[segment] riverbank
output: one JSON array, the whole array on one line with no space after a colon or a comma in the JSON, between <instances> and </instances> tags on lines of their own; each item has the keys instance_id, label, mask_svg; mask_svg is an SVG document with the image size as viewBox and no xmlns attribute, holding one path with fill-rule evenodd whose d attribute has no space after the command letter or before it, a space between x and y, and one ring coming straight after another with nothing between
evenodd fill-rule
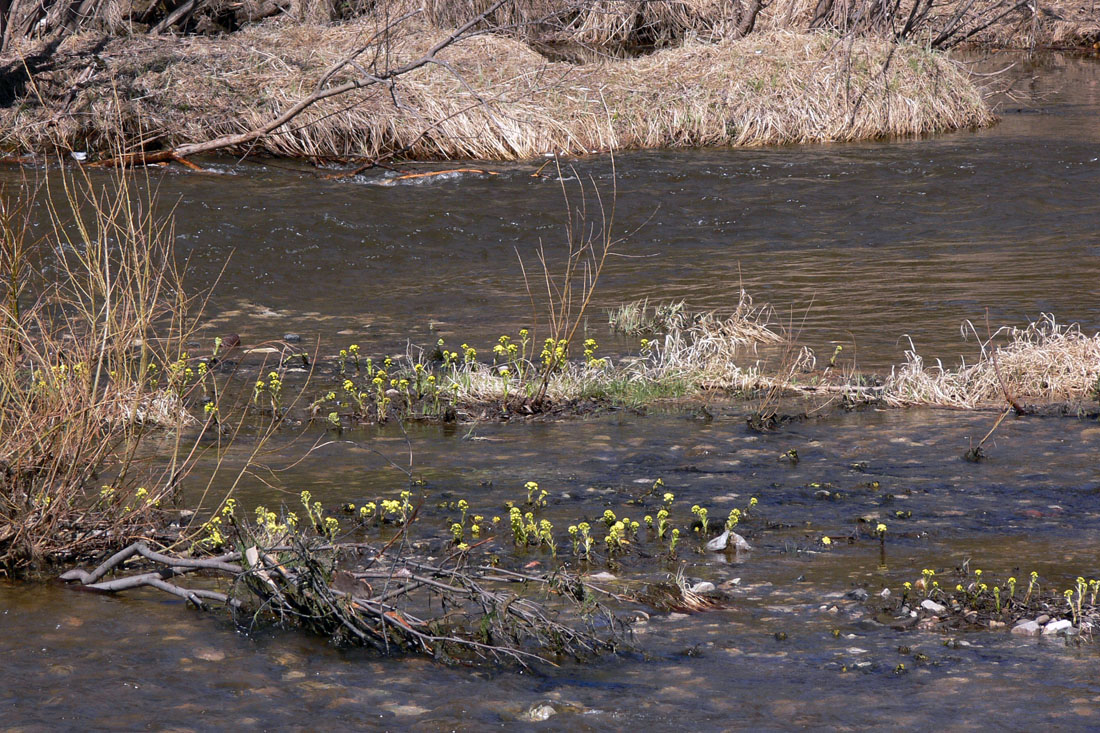
<instances>
[{"instance_id":1,"label":"riverbank","mask_svg":"<svg viewBox=\"0 0 1100 733\"><path fill-rule=\"evenodd\" d=\"M641 57L578 65L548 60L520 41L496 35L467 37L439 54L440 61L398 78L393 89L381 84L318 102L287 125L234 152L358 160L392 155L413 159L525 159L552 153L584 154L615 149L803 143L911 136L989 124L994 119L978 88L951 59L921 47L870 38L842 39L825 33L799 34L777 30L713 44L693 43ZM322 27L271 21L229 35L210 37L137 36L107 40L89 33L69 37L0 112L0 121L7 130L0 143L8 152L89 152L94 156L109 151L174 147L260 127L312 91L319 78L378 29L366 20ZM447 33L417 27L387 47L389 68L417 58ZM348 73L344 69L331 80L338 84Z\"/></svg>"}]
</instances>

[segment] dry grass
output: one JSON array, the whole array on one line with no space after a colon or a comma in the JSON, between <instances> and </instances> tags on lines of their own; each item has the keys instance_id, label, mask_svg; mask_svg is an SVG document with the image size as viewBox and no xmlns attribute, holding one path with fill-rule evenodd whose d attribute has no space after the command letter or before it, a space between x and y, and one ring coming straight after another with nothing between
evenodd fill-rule
<instances>
[{"instance_id":1,"label":"dry grass","mask_svg":"<svg viewBox=\"0 0 1100 733\"><path fill-rule=\"evenodd\" d=\"M549 56L591 61L600 57L625 55L642 50L678 45L688 39L715 41L731 36L738 16L739 3L724 0L529 0L517 0L499 9L488 18L489 27L520 39ZM455 27L485 11L493 4L490 0L428 0L424 5L429 21L437 27Z\"/></svg>"},{"instance_id":2,"label":"dry grass","mask_svg":"<svg viewBox=\"0 0 1100 733\"><path fill-rule=\"evenodd\" d=\"M175 264L171 220L157 216L152 198L141 194L130 175L120 172L111 181L94 181L78 173L64 174L41 191L28 181L17 194L0 190L0 574L24 574L52 563L109 552L138 539L149 540L167 524L181 481L201 457L214 453L202 499L222 500L250 469L278 422L277 417L244 418L239 405L251 392L225 389L232 378L207 357L185 351L185 345L195 338L201 301L185 296ZM35 238L30 213L36 206L50 215L41 238ZM231 454L225 450L244 427L251 431L249 447Z\"/></svg>"},{"instance_id":3,"label":"dry grass","mask_svg":"<svg viewBox=\"0 0 1100 733\"><path fill-rule=\"evenodd\" d=\"M152 470L137 458L139 446L153 427L180 427L190 419L181 401L183 372L180 348L191 329L171 255L171 229L155 220L123 176L112 186L97 190L88 182L65 178L63 190L44 192L41 203L50 213L54 227L42 241L32 241L26 212L35 204L28 199L4 198L2 270L5 282L0 310L0 460L0 570L21 571L43 559L77 555L140 536L172 494L171 473L178 466L172 456Z\"/></svg>"},{"instance_id":4,"label":"dry grass","mask_svg":"<svg viewBox=\"0 0 1100 733\"><path fill-rule=\"evenodd\" d=\"M865 38L841 43L831 35L773 32L752 35L743 40L668 49L642 58L582 65L549 62L519 41L488 34L467 39L441 54L449 68L433 64L401 79L394 91L400 106L382 86L325 101L248 152L327 157L375 157L398 151L413 159L523 159L554 152L584 153L617 149L718 145L752 145L837 141L922 134L989 123L992 117L977 87L947 58L918 47ZM367 37L374 27L365 21L326 27L267 23L221 38L136 38L110 41L89 60L95 38L79 35L64 42L54 71L40 73L22 102L0 110L0 119L8 131L0 144L11 150L104 150L152 139L157 146L195 142L255 128L310 91L321 73ZM415 28L389 47L391 64L417 57L441 32Z\"/></svg>"},{"instance_id":5,"label":"dry grass","mask_svg":"<svg viewBox=\"0 0 1100 733\"><path fill-rule=\"evenodd\" d=\"M906 363L892 371L884 387L882 399L890 405L928 405L967 408L985 407L1006 404L1005 391L1017 402L1078 404L1095 399L1100 380L1100 334L1086 336L1077 325L1061 325L1048 313L1023 328L1002 328L989 339L981 342L981 353L977 363L947 370L939 362L935 368L928 368L913 346L906 353ZM1008 342L997 346L992 341L1003 336ZM964 328L973 333L973 327L967 324Z\"/></svg>"},{"instance_id":6,"label":"dry grass","mask_svg":"<svg viewBox=\"0 0 1100 733\"><path fill-rule=\"evenodd\" d=\"M518 0L499 10L489 19L491 26L518 38L549 54L589 59L602 55L619 55L696 40L715 41L739 37L739 21L752 4L747 0ZM954 24L957 38L970 34L968 42L1007 47L1082 46L1100 40L1100 15L1093 0L1058 0L1037 6L1022 6L1013 0L949 0L936 3L913 31L916 39L930 41ZM906 0L900 4L891 22L863 25L874 8L868 0L836 0L830 4L817 0L780 0L762 5L754 30L807 32L812 29L855 30L886 34L901 32L916 0ZM490 0L429 0L424 5L431 22L440 27L453 27L490 7Z\"/></svg>"},{"instance_id":7,"label":"dry grass","mask_svg":"<svg viewBox=\"0 0 1100 733\"><path fill-rule=\"evenodd\" d=\"M672 328L682 328L690 316L686 309L685 300L650 305L649 298L614 307L608 313L608 320L611 331L628 335L647 335L666 332Z\"/></svg>"},{"instance_id":8,"label":"dry grass","mask_svg":"<svg viewBox=\"0 0 1100 733\"><path fill-rule=\"evenodd\" d=\"M949 28L954 28L953 37L968 43L1015 48L1033 48L1037 46L1078 47L1100 40L1100 15L1093 0L1064 0L1024 5L1011 0L949 0L934 4L924 21L916 28L913 37L919 41L930 41ZM821 17L819 0L781 0L764 6L757 25L760 30L777 29L807 29L813 27L828 27L840 30L857 25L866 15L867 0L835 0L829 13ZM895 32L902 30L916 0L903 0L892 24L880 26L877 30Z\"/></svg>"},{"instance_id":9,"label":"dry grass","mask_svg":"<svg viewBox=\"0 0 1100 733\"><path fill-rule=\"evenodd\" d=\"M894 368L881 387L864 387L850 381L852 376L815 371L815 354L774 330L767 307L757 308L743 295L744 307L728 319L708 315L672 319L663 334L644 345L642 354L614 364L567 363L550 378L546 396L558 404L592 396L641 405L665 397L688 397L710 389L744 394L767 390L773 396L843 397L852 402L874 402L896 407L929 406L976 409L1007 405L1005 393L1017 404L1094 408L1100 397L1100 334L1086 336L1077 325L1061 325L1049 314L1023 328L1002 328L980 344L982 353L976 363L949 370L939 363L930 369L913 347L906 352L906 363ZM445 383L458 404L471 405L498 402L506 395L522 395L523 383L513 375L507 386L495 367L473 363L455 368ZM757 347L771 345L761 358ZM977 334L972 325L966 324L968 332Z\"/></svg>"},{"instance_id":10,"label":"dry grass","mask_svg":"<svg viewBox=\"0 0 1100 733\"><path fill-rule=\"evenodd\" d=\"M768 360L758 357L757 346L783 344L787 340L772 328L770 308L754 306L750 296L743 291L734 312L725 317L707 313L669 319L662 324L663 333L647 343L640 356L625 359L616 364L606 359L564 362L548 376L546 396L551 404L561 404L590 397L641 404L665 397L685 397L704 390L745 391L770 387L775 380L764 373ZM473 362L455 366L443 378L444 391L454 396L456 404L468 407L505 401L506 394L513 401L534 389L521 375L539 375L539 370L532 365L511 369L508 376L502 377L499 367ZM804 348L794 360L796 370L812 367L813 354Z\"/></svg>"}]
</instances>

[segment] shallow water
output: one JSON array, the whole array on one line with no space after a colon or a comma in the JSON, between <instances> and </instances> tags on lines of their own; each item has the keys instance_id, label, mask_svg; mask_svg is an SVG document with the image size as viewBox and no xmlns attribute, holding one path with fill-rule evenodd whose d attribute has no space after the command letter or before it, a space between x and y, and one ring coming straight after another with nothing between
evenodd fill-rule
<instances>
[{"instance_id":1,"label":"shallow water","mask_svg":"<svg viewBox=\"0 0 1100 733\"><path fill-rule=\"evenodd\" d=\"M362 651L341 651L291 632L239 633L227 622L151 593L109 599L56 586L0 588L0 655L7 678L2 700L8 721L42 725L203 728L237 723L252 727L409 726L433 730L476 725L510 727L533 705L546 700L560 708L552 727L609 730L631 725L698 725L704 728L820 726L985 727L992 716L1015 731L1053 722L1070 727L1095 726L1100 654L1096 646L1066 647L1062 641L1021 640L1002 632L961 634L966 647L948 648L940 632L896 631L874 624L844 594L856 587L897 589L927 566L946 573L967 559L995 578L1037 570L1045 583L1067 586L1077 573L1095 571L1095 545L1100 537L1100 474L1095 463L1100 427L1087 421L1027 419L1005 424L987 464L971 464L960 458L971 437L984 433L992 417L933 411L886 411L842 415L767 435L750 434L733 411L705 424L684 415L618 415L539 426L512 424L479 427L469 438L428 427L409 435L429 496L468 497L472 512L502 512L505 499L522 500L522 481L534 476L552 493L546 515L559 525L612 508L618 515L639 510L624 503L660 476L675 495L681 521L690 503L706 503L717 518L754 495L761 500L757 517L742 527L756 550L733 560L695 553L690 539L681 553L689 577L719 582L741 577L730 608L684 617L654 616L636 635L638 652L585 665L522 673L450 669L422 660L379 660ZM404 486L399 474L366 448L401 445L395 430L348 434L354 445L319 454L284 482L323 495L328 505L394 495ZM875 513L890 523L886 568L879 566L879 543L858 533L858 519ZM814 499L812 483L831 484L845 496L837 500ZM824 534L858 537L823 553L817 539ZM427 511L423 525L441 535L446 525L442 513ZM243 505L273 497L254 490L238 495ZM796 467L778 459L792 446L802 458ZM913 513L907 520L889 516L898 507Z\"/></svg>"},{"instance_id":2,"label":"shallow water","mask_svg":"<svg viewBox=\"0 0 1100 733\"><path fill-rule=\"evenodd\" d=\"M987 432L996 416L936 410L831 412L763 436L747 431L737 404L711 406L712 419L684 413L616 411L585 420L461 427L410 426L407 439L393 427L352 431L280 475L285 494L257 482L241 487L240 505L291 503L306 488L330 506L398 495L406 479L385 457L404 465L409 448L429 496L470 500L472 512L500 513L532 478L551 493L546 515L558 526L611 509L640 519L641 510L624 503L660 477L674 494L682 527L692 503L707 505L714 519L758 496L760 513L742 528L756 550L731 561L682 546L687 576L719 582L741 577L730 608L683 617L655 616L637 631L637 652L584 665L527 672L455 669L416 659L379 659L366 652L340 650L293 632L267 629L247 633L153 593L105 598L56 585L0 586L0 703L4 728L367 728L443 730L519 726L522 713L543 700L559 709L545 728L615 730L630 726L773 729L799 727L1096 728L1100 723L1100 648L991 632L963 634L958 649L936 632L901 632L872 624L845 592L894 590L928 566L945 573L967 561L996 578L1038 570L1044 582L1066 588L1077 575L1095 576L1100 527L1100 424L1078 419L1013 418L1002 424L983 464L966 463L961 455ZM828 356L832 340L855 345L861 367L883 369L900 358L902 333L947 359L966 350L957 326L966 318L1018 323L1043 311L1100 328L1100 63L1048 55L1032 61L1013 56L1022 84L996 128L914 141L759 150L640 153L618 156L618 215L625 228L640 227L607 274L601 306L641 297L684 297L697 307L729 307L739 284L795 321L803 339ZM535 166L496 166L497 176L388 187L375 178L336 184L271 164L209 177L169 175L159 182L166 199L180 198L177 227L196 282L209 281L234 251L210 310L218 329L239 331L247 344L294 331L330 350L352 339L381 351L446 334L481 345L523 325L528 312L513 249L558 243L563 219L556 183L529 176ZM880 566L879 543L861 531L860 519L889 523L885 568ZM610 184L607 159L579 162L580 174ZM305 442L286 438L270 462L291 464ZM447 513L429 508L422 521L426 531L444 534ZM854 538L822 551L822 535ZM625 561L622 573L654 573ZM795 466L780 457L791 448L801 457Z\"/></svg>"}]
</instances>

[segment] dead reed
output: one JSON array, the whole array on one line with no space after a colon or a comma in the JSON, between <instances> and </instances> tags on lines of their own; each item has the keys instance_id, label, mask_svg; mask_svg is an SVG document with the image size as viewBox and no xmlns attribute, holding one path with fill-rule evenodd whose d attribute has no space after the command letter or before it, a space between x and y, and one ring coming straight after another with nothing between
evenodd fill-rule
<instances>
[{"instance_id":1,"label":"dead reed","mask_svg":"<svg viewBox=\"0 0 1100 733\"><path fill-rule=\"evenodd\" d=\"M970 408L1004 405L1009 398L1018 402L1080 404L1096 399L1100 376L1100 334L1086 335L1077 324L1059 324L1052 314L1043 314L1039 319L1021 328L1003 327L984 340L979 337L980 355L975 363L952 369L944 367L937 359L936 367L928 367L913 345L906 352L906 363L893 369L884 386L882 399L890 405L925 405ZM977 336L977 330L969 322L964 325L964 332ZM994 341L1004 338L1006 343L998 344Z\"/></svg>"},{"instance_id":2,"label":"dead reed","mask_svg":"<svg viewBox=\"0 0 1100 733\"><path fill-rule=\"evenodd\" d=\"M992 118L980 92L949 59L921 47L868 38L840 42L835 35L770 32L715 44L688 44L639 58L578 65L549 61L519 41L491 34L468 37L441 54L442 61L400 78L392 90L383 85L323 101L246 151L295 156L374 158L396 153L415 159L521 159L557 152L580 153L634 148L801 143L915 135L989 123ZM134 37L106 42L87 34L70 37L60 47L53 70L37 73L21 103L0 110L6 131L0 146L23 151L132 149L137 140L154 140L160 146L197 142L258 127L308 93L322 73L377 30L369 20L330 26L263 23L227 36L211 38ZM408 27L385 43L374 62L392 65L417 56L441 36L438 30Z\"/></svg>"},{"instance_id":3,"label":"dead reed","mask_svg":"<svg viewBox=\"0 0 1100 733\"><path fill-rule=\"evenodd\" d=\"M278 420L249 419L253 448L234 458L234 470L220 472L225 448L245 422L233 422L241 397L224 389L230 378L218 372L216 357L186 352L186 344L195 339L202 301L187 297L173 256L171 219L157 215L152 194L143 194L129 173L94 180L78 171L61 177L35 194L33 182L23 185L21 194L0 192L0 475L0 574L24 574L51 563L94 556L156 533L179 514L173 511L181 481L208 450L216 453L206 490L215 504L228 494L259 452Z\"/></svg>"}]
</instances>

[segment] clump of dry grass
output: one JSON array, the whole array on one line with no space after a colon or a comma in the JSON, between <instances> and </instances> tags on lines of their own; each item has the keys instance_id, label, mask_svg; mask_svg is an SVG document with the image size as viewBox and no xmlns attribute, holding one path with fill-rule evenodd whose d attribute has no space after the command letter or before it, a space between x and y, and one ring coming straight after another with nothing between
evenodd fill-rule
<instances>
[{"instance_id":1,"label":"clump of dry grass","mask_svg":"<svg viewBox=\"0 0 1100 733\"><path fill-rule=\"evenodd\" d=\"M641 404L656 398L689 396L703 390L747 391L772 385L775 379L765 375L765 361L757 357L757 346L786 344L786 338L772 329L770 306L754 306L751 297L743 290L732 314L724 317L711 313L673 318L663 323L663 333L646 342L639 356L625 359L617 364L606 358L562 362L547 379L546 396L552 405L591 397ZM454 396L456 404L469 406L506 401L507 397L522 397L529 389L517 375L539 373L537 367L513 368L502 378L500 368L475 361L455 366L443 379L444 390ZM812 367L813 353L803 348L793 361L795 371Z\"/></svg>"},{"instance_id":2,"label":"clump of dry grass","mask_svg":"<svg viewBox=\"0 0 1100 733\"><path fill-rule=\"evenodd\" d=\"M1022 328L1002 328L985 341L980 341L981 354L974 364L948 369L938 362L934 368L927 367L913 345L906 352L906 363L892 370L884 386L882 400L891 405L925 405L971 408L1006 404L1006 395L1019 402L1080 404L1094 398L1100 376L1100 333L1087 337L1076 324L1060 325L1052 315L1043 314L1041 318ZM992 342L1002 335L1008 342L998 346ZM966 324L963 329L976 334L973 326Z\"/></svg>"},{"instance_id":3,"label":"clump of dry grass","mask_svg":"<svg viewBox=\"0 0 1100 733\"><path fill-rule=\"evenodd\" d=\"M198 301L186 296L174 258L172 221L155 215L153 198L140 194L130 174L119 172L111 181L94 181L79 174L63 174L59 183L40 191L27 182L19 195L0 190L0 574L24 574L52 563L109 552L138 539L150 539L166 526L181 482L208 447L217 451L203 498L221 481L219 498L232 490L246 468L226 480L221 467L225 451L245 422L230 423L244 397L226 389L230 377L215 380L216 361L186 352L186 344L196 337ZM253 462L279 419L250 420L254 446L233 458L234 470ZM35 230L30 212L46 212L47 226Z\"/></svg>"},{"instance_id":4,"label":"clump of dry grass","mask_svg":"<svg viewBox=\"0 0 1100 733\"><path fill-rule=\"evenodd\" d=\"M947 58L916 46L871 39L838 42L836 36L777 32L752 35L743 40L672 48L641 58L580 65L550 62L519 41L489 34L467 38L440 54L446 65L433 64L399 79L393 94L383 85L323 101L246 151L295 156L373 158L397 152L414 159L523 159L553 152L584 153L617 149L719 145L752 145L836 141L921 134L988 123L993 119L977 87ZM152 139L161 147L197 142L258 127L308 93L322 73L368 37L376 27L366 20L330 26L263 23L223 38L136 38L112 40L89 57L96 38L78 35L63 42L53 71L38 73L23 100L0 111L7 132L0 143L10 149L108 150ZM416 57L443 35L437 30L408 27L386 48L391 66Z\"/></svg>"},{"instance_id":5,"label":"clump of dry grass","mask_svg":"<svg viewBox=\"0 0 1100 733\"><path fill-rule=\"evenodd\" d=\"M4 197L0 261L5 281L0 306L0 509L0 570L21 571L41 560L78 555L141 535L170 496L174 460L152 472L135 456L146 434L154 427L179 427L191 420L180 399L185 369L181 345L190 330L171 253L171 229L156 222L124 177L102 190L65 178L64 191L48 191L40 205L48 209L54 224L46 237L36 241L27 222L33 200Z\"/></svg>"},{"instance_id":6,"label":"clump of dry grass","mask_svg":"<svg viewBox=\"0 0 1100 733\"><path fill-rule=\"evenodd\" d=\"M628 335L635 335L663 333L673 328L683 328L689 316L685 301L679 301L650 305L649 299L647 298L615 307L608 312L608 322L612 331Z\"/></svg>"}]
</instances>

